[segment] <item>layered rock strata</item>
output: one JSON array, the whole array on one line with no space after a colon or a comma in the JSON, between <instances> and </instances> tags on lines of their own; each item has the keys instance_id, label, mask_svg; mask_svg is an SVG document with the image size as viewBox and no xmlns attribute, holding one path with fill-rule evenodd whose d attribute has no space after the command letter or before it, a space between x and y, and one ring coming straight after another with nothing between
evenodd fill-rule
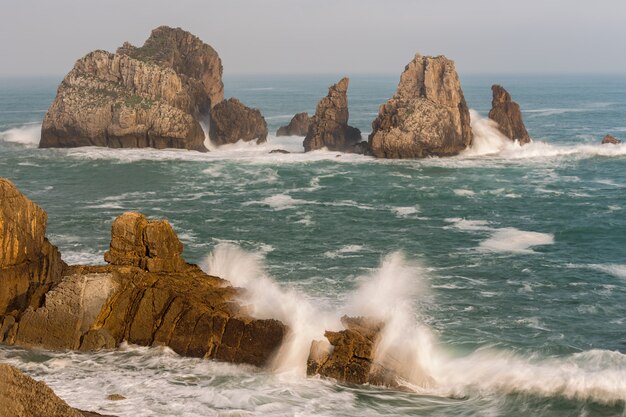
<instances>
[{"instance_id":1,"label":"layered rock strata","mask_svg":"<svg viewBox=\"0 0 626 417\"><path fill-rule=\"evenodd\" d=\"M259 110L250 108L245 105L235 98L231 98L221 102L211 110L210 119L209 138L214 144L219 145L238 142L240 140L247 142L255 140L258 143L264 143L267 139L268 131L266 121Z\"/></svg>"},{"instance_id":2,"label":"layered rock strata","mask_svg":"<svg viewBox=\"0 0 626 417\"><path fill-rule=\"evenodd\" d=\"M470 145L472 141L469 110L465 100L453 61L443 56L434 57L417 55L407 66L401 76L397 90L393 97L380 107L378 116L372 124L373 130L369 137L369 143L372 155L381 158L422 158L432 156L449 156L456 155Z\"/></svg>"},{"instance_id":3,"label":"layered rock strata","mask_svg":"<svg viewBox=\"0 0 626 417\"><path fill-rule=\"evenodd\" d=\"M10 345L56 349L93 350L114 348L125 341L142 346L168 346L181 355L263 366L281 343L286 332L285 326L277 320L255 320L237 300L243 291L230 286L227 281L206 274L195 265L187 264L182 257L182 245L168 222L163 220L152 221L137 213L124 213L113 222L110 250L104 255L108 266L67 266L58 260L54 274L36 269L43 258L47 267L51 264L44 235L46 223L45 212L20 194L10 182L2 180L3 197L0 221L3 266L0 287L0 323L0 342Z\"/></svg>"},{"instance_id":4,"label":"layered rock strata","mask_svg":"<svg viewBox=\"0 0 626 417\"><path fill-rule=\"evenodd\" d=\"M329 89L328 95L321 100L317 105L315 115L312 119L305 138L303 144L305 152L325 148L332 151L352 151L361 141L361 133L359 129L348 125L349 115L347 93L349 82L349 78L343 78L336 84L332 85Z\"/></svg>"},{"instance_id":5,"label":"layered rock strata","mask_svg":"<svg viewBox=\"0 0 626 417\"><path fill-rule=\"evenodd\" d=\"M5 364L0 364L0 415L4 416L27 417L94 417L102 415L97 413L78 410L71 407L61 399L44 383L33 379L12 366ZM112 416L102 416L103 417L114 417Z\"/></svg>"},{"instance_id":6,"label":"layered rock strata","mask_svg":"<svg viewBox=\"0 0 626 417\"><path fill-rule=\"evenodd\" d=\"M206 151L204 144L205 135L200 124L201 118L223 99L222 68L220 58L213 49L188 32L167 27L159 27L153 31L150 37L142 47L138 48L126 43L114 54L103 51L95 51L78 60L73 68L65 77L58 88L57 95L45 116L42 126L40 147L58 147L101 146L119 148L151 147L156 148L176 148Z\"/></svg>"},{"instance_id":7,"label":"layered rock strata","mask_svg":"<svg viewBox=\"0 0 626 417\"><path fill-rule=\"evenodd\" d=\"M293 116L288 125L280 127L277 131L276 136L306 136L308 132L312 119L306 112L301 112L303 113L298 113Z\"/></svg>"},{"instance_id":8,"label":"layered rock strata","mask_svg":"<svg viewBox=\"0 0 626 417\"><path fill-rule=\"evenodd\" d=\"M512 140L517 141L522 145L530 142L531 140L524 124L520 107L516 102L512 101L510 94L500 85L492 85L492 92L493 96L492 101L492 107L489 113L488 117L497 123L499 130L507 137Z\"/></svg>"}]
</instances>

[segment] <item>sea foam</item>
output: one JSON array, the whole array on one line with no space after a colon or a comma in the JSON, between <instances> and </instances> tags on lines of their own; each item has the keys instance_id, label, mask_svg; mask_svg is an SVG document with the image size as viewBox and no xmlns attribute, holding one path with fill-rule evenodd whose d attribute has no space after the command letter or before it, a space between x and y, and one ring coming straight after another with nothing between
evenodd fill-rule
<instances>
[{"instance_id":1,"label":"sea foam","mask_svg":"<svg viewBox=\"0 0 626 417\"><path fill-rule=\"evenodd\" d=\"M18 143L26 146L33 147L37 146L39 144L41 132L41 124L30 124L10 129L0 132L0 140L8 142Z\"/></svg>"}]
</instances>

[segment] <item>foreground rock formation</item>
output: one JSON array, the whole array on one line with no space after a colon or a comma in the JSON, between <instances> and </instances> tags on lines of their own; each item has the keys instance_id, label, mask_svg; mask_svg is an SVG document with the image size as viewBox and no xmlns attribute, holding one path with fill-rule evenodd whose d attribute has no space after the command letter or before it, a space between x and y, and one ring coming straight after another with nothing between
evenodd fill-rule
<instances>
[{"instance_id":1,"label":"foreground rock formation","mask_svg":"<svg viewBox=\"0 0 626 417\"><path fill-rule=\"evenodd\" d=\"M603 139L601 143L604 144L620 144L622 141L613 136L609 134L607 134Z\"/></svg>"},{"instance_id":2,"label":"foreground rock formation","mask_svg":"<svg viewBox=\"0 0 626 417\"><path fill-rule=\"evenodd\" d=\"M303 113L298 113L293 116L288 125L280 127L277 131L276 136L306 136L308 132L312 119L306 112L301 112Z\"/></svg>"},{"instance_id":3,"label":"foreground rock formation","mask_svg":"<svg viewBox=\"0 0 626 417\"><path fill-rule=\"evenodd\" d=\"M306 152L323 148L333 151L353 151L356 145L361 142L361 133L359 129L348 125L349 114L348 107L347 93L349 82L349 78L343 78L336 84L330 87L328 95L321 100L317 106L315 115L310 125L303 144Z\"/></svg>"},{"instance_id":4,"label":"foreground rock formation","mask_svg":"<svg viewBox=\"0 0 626 417\"><path fill-rule=\"evenodd\" d=\"M432 156L449 156L456 155L470 145L472 141L469 110L465 100L455 68L454 62L443 56L433 57L416 54L415 58L408 64L401 76L397 90L393 97L380 107L378 116L372 124L373 131L369 137L369 143L372 155L381 158L422 158Z\"/></svg>"},{"instance_id":5,"label":"foreground rock formation","mask_svg":"<svg viewBox=\"0 0 626 417\"><path fill-rule=\"evenodd\" d=\"M492 85L492 92L493 96L492 101L492 107L489 113L488 117L496 122L500 131L507 137L512 140L517 140L522 145L530 142L531 140L523 121L521 111L519 106L516 102L512 101L510 94L500 85Z\"/></svg>"},{"instance_id":6,"label":"foreground rock formation","mask_svg":"<svg viewBox=\"0 0 626 417\"><path fill-rule=\"evenodd\" d=\"M20 193L9 181L1 180L0 238L3 245L0 287L0 323L0 342L11 345L56 349L93 350L118 347L123 341L146 346L168 346L181 355L216 359L230 362L264 365L282 342L287 328L277 320L254 320L237 301L242 290L231 287L227 281L207 275L195 265L187 264L182 257L182 245L167 220L151 221L138 213L125 213L113 221L111 247L105 255L108 266L67 266L58 259L58 254L44 238L46 219L44 212Z\"/></svg>"},{"instance_id":7,"label":"foreground rock formation","mask_svg":"<svg viewBox=\"0 0 626 417\"><path fill-rule=\"evenodd\" d=\"M36 381L15 368L5 364L0 364L0 415L4 416L27 417L92 417L101 416L100 414L78 410L71 407L56 395L45 383Z\"/></svg>"},{"instance_id":8,"label":"foreground rock formation","mask_svg":"<svg viewBox=\"0 0 626 417\"><path fill-rule=\"evenodd\" d=\"M222 68L220 59L215 50L188 32L163 26L155 29L142 47L138 48L126 43L114 54L103 51L94 51L78 61L59 86L56 97L45 116L42 127L40 147L106 146L116 148L140 147L177 148L205 151L204 142L205 136L199 121L203 115L223 99Z\"/></svg>"},{"instance_id":9,"label":"foreground rock formation","mask_svg":"<svg viewBox=\"0 0 626 417\"><path fill-rule=\"evenodd\" d=\"M210 115L210 126L209 135L210 139L214 144L219 145L230 143L234 143L240 140L248 142L254 140L258 143L264 143L267 139L268 131L266 122L258 109L252 109L244 105L238 100L233 97L220 103L213 108Z\"/></svg>"}]
</instances>

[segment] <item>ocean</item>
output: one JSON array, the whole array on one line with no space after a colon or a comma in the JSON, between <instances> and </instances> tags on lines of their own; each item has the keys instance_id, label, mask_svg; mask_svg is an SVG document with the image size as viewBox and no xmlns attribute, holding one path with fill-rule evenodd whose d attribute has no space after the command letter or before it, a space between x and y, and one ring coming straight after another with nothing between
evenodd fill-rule
<instances>
[{"instance_id":1,"label":"ocean","mask_svg":"<svg viewBox=\"0 0 626 417\"><path fill-rule=\"evenodd\" d=\"M225 78L225 93L263 111L271 132L267 144L242 143L224 146L205 154L179 150L78 148L72 149L37 149L43 115L55 96L59 79L0 79L0 173L48 212L48 236L69 263L103 264L113 218L132 209L154 218L168 218L184 244L185 259L251 290L248 301L257 315L280 318L294 330L291 354L262 369L180 357L170 350L126 345L117 351L88 353L33 351L0 346L0 359L45 382L71 406L122 416L626 416L626 145L599 145L607 132L626 140L626 76L557 75L460 75L476 136L475 147L452 159L384 160L325 151L302 153L302 138L272 135L298 111L313 113L317 102L342 75L239 75ZM387 342L403 351L408 376L403 391L345 384L304 376L308 347L345 314L366 314L386 320L390 329ZM367 135L380 105L395 92L399 75L354 75L349 88L350 123ZM533 143L522 147L502 141L485 118L490 108L492 83L501 83L521 106ZM117 392L128 400L110 402L106 397ZM268 154L271 149L287 149L291 154Z\"/></svg>"}]
</instances>

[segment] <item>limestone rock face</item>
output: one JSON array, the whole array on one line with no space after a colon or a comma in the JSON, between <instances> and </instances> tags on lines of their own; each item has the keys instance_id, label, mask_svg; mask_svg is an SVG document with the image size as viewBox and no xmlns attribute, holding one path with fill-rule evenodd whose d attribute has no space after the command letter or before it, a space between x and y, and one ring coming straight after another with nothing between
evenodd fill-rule
<instances>
[{"instance_id":1,"label":"limestone rock face","mask_svg":"<svg viewBox=\"0 0 626 417\"><path fill-rule=\"evenodd\" d=\"M290 121L288 125L280 127L277 131L276 136L306 136L308 132L312 119L305 111L301 113L297 113Z\"/></svg>"},{"instance_id":2,"label":"limestone rock face","mask_svg":"<svg viewBox=\"0 0 626 417\"><path fill-rule=\"evenodd\" d=\"M108 266L66 266L59 258L55 247L55 257L49 257L51 245L44 239L46 219L45 212L27 199L8 181L0 179L0 240L2 244L0 278L0 342L10 345L56 349L93 350L118 347L124 341L145 346L168 346L181 355L263 366L280 345L287 329L279 320L255 320L238 301L243 291L230 286L224 279L207 275L195 265L187 264L181 256L183 247L170 224L164 220L149 220L139 213L124 213L113 222L110 248L105 255Z\"/></svg>"},{"instance_id":3,"label":"limestone rock face","mask_svg":"<svg viewBox=\"0 0 626 417\"><path fill-rule=\"evenodd\" d=\"M380 107L378 116L372 124L373 130L369 137L370 150L373 155L380 158L422 158L432 156L449 156L456 155L472 143L469 109L466 104L455 67L454 62L443 56L433 57L416 54L415 58L408 64L401 76L397 90L393 97Z\"/></svg>"},{"instance_id":4,"label":"limestone rock face","mask_svg":"<svg viewBox=\"0 0 626 417\"><path fill-rule=\"evenodd\" d=\"M183 249L183 245L178 239L170 224L164 220L148 221L142 213L128 212L115 219L112 226L112 237L110 249L104 256L105 260L114 265L124 265L135 266L151 272L172 272L181 270L185 264L181 256Z\"/></svg>"},{"instance_id":5,"label":"limestone rock face","mask_svg":"<svg viewBox=\"0 0 626 417\"><path fill-rule=\"evenodd\" d=\"M15 309L21 310L31 304L37 305L45 293L51 286L60 281L65 266L56 247L51 244L45 237L47 221L47 214L34 203L20 193L10 181L0 178L0 316Z\"/></svg>"},{"instance_id":6,"label":"limestone rock face","mask_svg":"<svg viewBox=\"0 0 626 417\"><path fill-rule=\"evenodd\" d=\"M83 417L87 415L94 416L101 415L96 413L82 412L71 407L67 403L61 399L43 382L36 381L12 366L5 364L0 364L0 415L4 416L27 417Z\"/></svg>"},{"instance_id":7,"label":"limestone rock face","mask_svg":"<svg viewBox=\"0 0 626 417\"><path fill-rule=\"evenodd\" d=\"M330 343L330 347L323 341L313 341L307 365L307 375L314 375L318 374L322 376L335 379L341 382L361 384L369 383L381 385L385 384L385 371L374 362L374 354L379 335L383 327L382 323L375 322L362 317L353 318L344 316L341 320L346 329L338 332L326 331L325 336Z\"/></svg>"},{"instance_id":8,"label":"limestone rock face","mask_svg":"<svg viewBox=\"0 0 626 417\"><path fill-rule=\"evenodd\" d=\"M42 126L40 147L58 147L101 146L119 148L151 147L156 148L176 148L205 151L204 141L205 135L198 120L223 98L222 69L220 60L215 51L194 36L180 29L161 27L154 30L151 36L141 49L127 43L114 54L103 51L95 51L78 60L59 86L56 97L45 116Z\"/></svg>"},{"instance_id":9,"label":"limestone rock face","mask_svg":"<svg viewBox=\"0 0 626 417\"><path fill-rule=\"evenodd\" d=\"M222 79L223 68L220 57L215 50L192 34L179 28L174 28L162 26L153 30L151 34L142 47L136 47L127 42L117 50L116 54L123 54L145 62L151 62L172 68L178 75L185 76L191 81L200 81L210 101L210 105L214 106L224 99L224 89Z\"/></svg>"},{"instance_id":10,"label":"limestone rock face","mask_svg":"<svg viewBox=\"0 0 626 417\"><path fill-rule=\"evenodd\" d=\"M307 133L303 143L305 152L320 149L325 147L332 151L351 151L355 146L361 142L361 134L360 130L348 125L349 113L348 107L347 92L349 84L349 78L343 78L336 84L332 85L329 89L328 95L321 100L317 106L315 115L312 119Z\"/></svg>"},{"instance_id":11,"label":"limestone rock face","mask_svg":"<svg viewBox=\"0 0 626 417\"><path fill-rule=\"evenodd\" d=\"M604 144L620 144L622 141L611 135L607 134L603 139L601 143Z\"/></svg>"},{"instance_id":12,"label":"limestone rock face","mask_svg":"<svg viewBox=\"0 0 626 417\"><path fill-rule=\"evenodd\" d=\"M492 91L493 95L492 102L492 108L489 113L489 118L495 121L498 125L498 129L507 137L512 140L518 140L520 144L525 144L530 142L530 137L523 122L522 116L519 105L512 100L510 95L501 85L492 85Z\"/></svg>"},{"instance_id":13,"label":"limestone rock face","mask_svg":"<svg viewBox=\"0 0 626 417\"><path fill-rule=\"evenodd\" d=\"M266 141L268 133L266 121L258 109L253 109L246 106L234 97L217 104L211 111L209 137L214 144L219 145L230 143L234 143L240 140L248 142L254 140L258 143L262 143Z\"/></svg>"}]
</instances>

